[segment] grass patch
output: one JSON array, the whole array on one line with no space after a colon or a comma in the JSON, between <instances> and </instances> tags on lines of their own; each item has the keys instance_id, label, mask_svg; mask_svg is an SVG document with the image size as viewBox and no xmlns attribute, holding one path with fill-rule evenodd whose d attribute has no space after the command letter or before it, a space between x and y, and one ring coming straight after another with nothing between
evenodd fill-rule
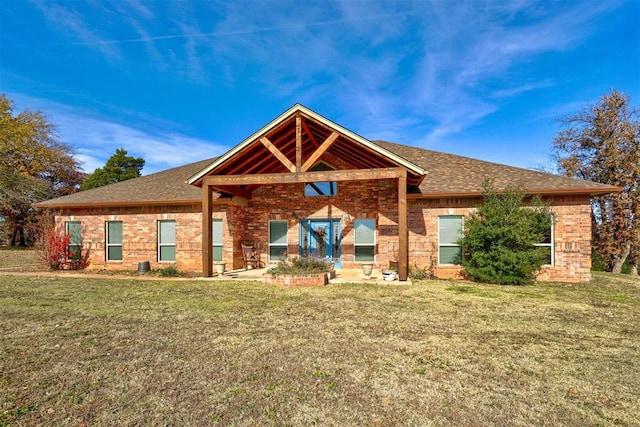
<instances>
[{"instance_id":1,"label":"grass patch","mask_svg":"<svg viewBox=\"0 0 640 427\"><path fill-rule=\"evenodd\" d=\"M0 246L0 271L29 271L42 270L44 269L39 263L36 257L36 253L34 249L29 247L19 248L21 247L16 247Z\"/></svg>"},{"instance_id":2,"label":"grass patch","mask_svg":"<svg viewBox=\"0 0 640 427\"><path fill-rule=\"evenodd\" d=\"M640 349L640 280L598 274L590 285L540 284L524 287L476 285L459 282L425 281L409 286L336 285L319 288L273 288L256 283L227 281L156 281L0 275L0 425L317 425L638 425L640 370L637 360Z\"/></svg>"},{"instance_id":3,"label":"grass patch","mask_svg":"<svg viewBox=\"0 0 640 427\"><path fill-rule=\"evenodd\" d=\"M446 290L450 291L456 294L464 294L487 298L499 298L499 294L495 292L486 285L474 284L469 285L465 284L463 285L459 285L449 286ZM490 287L493 288L493 286Z\"/></svg>"}]
</instances>

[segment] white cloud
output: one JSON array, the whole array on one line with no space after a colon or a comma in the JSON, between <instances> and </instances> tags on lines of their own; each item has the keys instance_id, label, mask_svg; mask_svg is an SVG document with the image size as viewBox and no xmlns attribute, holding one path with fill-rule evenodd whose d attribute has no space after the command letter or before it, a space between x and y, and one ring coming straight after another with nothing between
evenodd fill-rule
<instances>
[{"instance_id":1,"label":"white cloud","mask_svg":"<svg viewBox=\"0 0 640 427\"><path fill-rule=\"evenodd\" d=\"M105 164L107 159L119 148L127 150L129 155L145 158L146 163L142 174L147 174L221 155L230 148L213 142L191 137L170 128L166 122L159 120L154 122L151 118L146 118L145 130L141 128L142 122L139 117L135 117L138 127L134 128L126 124L120 123L97 116L88 110L12 93L8 96L16 102L18 107L27 106L31 109L44 111L51 122L56 125L60 140L74 148L76 156L84 171L89 173Z\"/></svg>"},{"instance_id":2,"label":"white cloud","mask_svg":"<svg viewBox=\"0 0 640 427\"><path fill-rule=\"evenodd\" d=\"M338 0L334 2L262 1L160 3L162 7L137 0L110 4L90 3L82 6L94 10L111 8L106 15L122 17L127 26L113 20L104 23L85 19L76 3L40 7L50 21L75 37L78 42L100 51L111 61L145 60L159 71L173 74L171 78L207 85L220 84L231 92L241 87L257 91L256 98L324 106L322 112L364 136L432 147L479 123L518 96L557 84L552 78L532 75L527 67L545 54L566 51L584 42L592 29L591 22L609 9L618 7L617 2L543 3L528 0L477 2L436 1L374 2L367 0ZM152 126L137 129L78 111L66 111L57 121L68 140L82 148L86 164L103 159L106 146L110 153L122 146L154 163L163 164L185 152L190 159L209 157L222 151L210 152L208 142L189 138L151 119ZM126 45L143 44L148 58L133 58Z\"/></svg>"}]
</instances>

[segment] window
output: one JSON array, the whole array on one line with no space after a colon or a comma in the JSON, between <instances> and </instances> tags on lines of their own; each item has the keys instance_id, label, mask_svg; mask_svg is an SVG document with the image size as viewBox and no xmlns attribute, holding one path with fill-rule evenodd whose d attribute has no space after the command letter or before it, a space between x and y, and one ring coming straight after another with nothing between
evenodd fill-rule
<instances>
[{"instance_id":1,"label":"window","mask_svg":"<svg viewBox=\"0 0 640 427\"><path fill-rule=\"evenodd\" d=\"M82 241L82 231L81 222L77 221L69 221L65 223L65 229L66 233L70 238L69 245L66 251L69 253L71 260L78 261L81 259Z\"/></svg>"},{"instance_id":2,"label":"window","mask_svg":"<svg viewBox=\"0 0 640 427\"><path fill-rule=\"evenodd\" d=\"M337 193L337 182L315 182L311 183L305 183L304 196L310 197L317 196L335 196ZM330 171L335 169L323 162L319 162L309 169L309 171Z\"/></svg>"},{"instance_id":3,"label":"window","mask_svg":"<svg viewBox=\"0 0 640 427\"><path fill-rule=\"evenodd\" d=\"M158 222L158 261L163 262L168 262L175 261L176 257L176 224L175 220L163 220Z\"/></svg>"},{"instance_id":4,"label":"window","mask_svg":"<svg viewBox=\"0 0 640 427\"><path fill-rule=\"evenodd\" d=\"M438 265L456 265L460 264L461 248L457 241L462 237L463 223L463 216L439 216L438 233Z\"/></svg>"},{"instance_id":5,"label":"window","mask_svg":"<svg viewBox=\"0 0 640 427\"><path fill-rule=\"evenodd\" d=\"M288 225L287 221L269 221L269 261L286 259L287 245L287 237Z\"/></svg>"},{"instance_id":6,"label":"window","mask_svg":"<svg viewBox=\"0 0 640 427\"><path fill-rule=\"evenodd\" d=\"M223 226L222 219L212 219L212 231L213 253L213 261L222 261L223 245Z\"/></svg>"},{"instance_id":7,"label":"window","mask_svg":"<svg viewBox=\"0 0 640 427\"><path fill-rule=\"evenodd\" d=\"M551 216L551 223L550 228L546 231L545 236L542 242L534 246L536 246L544 248L547 254L547 258L546 265L551 266L555 265L554 264L554 218L555 217Z\"/></svg>"},{"instance_id":8,"label":"window","mask_svg":"<svg viewBox=\"0 0 640 427\"><path fill-rule=\"evenodd\" d=\"M314 183L309 183L305 184L305 188L304 195L308 197L311 196L333 196L337 194L337 182L316 182Z\"/></svg>"},{"instance_id":9,"label":"window","mask_svg":"<svg viewBox=\"0 0 640 427\"><path fill-rule=\"evenodd\" d=\"M122 261L123 257L122 240L122 221L109 221L106 225L106 231L107 235L106 242L106 253L107 261Z\"/></svg>"},{"instance_id":10,"label":"window","mask_svg":"<svg viewBox=\"0 0 640 427\"><path fill-rule=\"evenodd\" d=\"M355 262L373 262L375 259L375 219L356 219L354 222L354 256Z\"/></svg>"}]
</instances>

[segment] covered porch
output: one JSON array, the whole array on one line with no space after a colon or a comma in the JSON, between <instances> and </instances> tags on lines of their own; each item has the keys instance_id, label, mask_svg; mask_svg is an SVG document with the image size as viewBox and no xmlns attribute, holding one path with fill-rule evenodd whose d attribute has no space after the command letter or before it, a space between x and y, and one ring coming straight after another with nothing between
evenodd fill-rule
<instances>
[{"instance_id":1,"label":"covered porch","mask_svg":"<svg viewBox=\"0 0 640 427\"><path fill-rule=\"evenodd\" d=\"M368 257L377 262L377 268L395 257L400 281L407 281L409 264L407 210L407 193L417 188L425 174L423 169L297 104L282 115L189 179L189 183L202 188L202 274L210 278L213 273L212 219L218 207L225 206L234 249L238 241L254 241L261 250L266 265L276 262L280 255L330 257L340 269L357 271L359 262ZM320 223L330 234L330 238L322 243L312 234L319 231ZM374 238L370 243L369 230Z\"/></svg>"}]
</instances>

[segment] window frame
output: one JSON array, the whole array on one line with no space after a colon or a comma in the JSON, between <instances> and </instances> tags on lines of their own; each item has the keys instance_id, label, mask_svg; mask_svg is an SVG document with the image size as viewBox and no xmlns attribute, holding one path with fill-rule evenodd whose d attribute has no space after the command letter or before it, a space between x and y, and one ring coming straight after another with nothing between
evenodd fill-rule
<instances>
[{"instance_id":1,"label":"window frame","mask_svg":"<svg viewBox=\"0 0 640 427\"><path fill-rule=\"evenodd\" d=\"M319 182L309 182L305 183L303 193L304 197L335 197L338 192L338 183L334 181L321 181ZM310 171L332 171L336 169L321 160L307 170ZM327 193L323 192L326 186Z\"/></svg>"},{"instance_id":2,"label":"window frame","mask_svg":"<svg viewBox=\"0 0 640 427\"><path fill-rule=\"evenodd\" d=\"M224 241L223 220L218 218L212 218L212 253L214 262L222 262L224 257L223 253ZM219 239L216 239L216 226L213 224L219 224L220 234ZM215 256L217 255L215 248L220 248L219 252L219 256ZM219 240L219 243L216 241Z\"/></svg>"},{"instance_id":3,"label":"window frame","mask_svg":"<svg viewBox=\"0 0 640 427\"><path fill-rule=\"evenodd\" d=\"M163 263L167 263L176 262L177 255L176 232L177 228L177 224L176 220L157 220L157 261ZM162 224L169 224L173 222L173 243L162 243ZM173 259L162 259L162 249L167 247L173 247Z\"/></svg>"},{"instance_id":4,"label":"window frame","mask_svg":"<svg viewBox=\"0 0 640 427\"><path fill-rule=\"evenodd\" d=\"M377 244L376 221L374 218L361 218L357 219L354 219L354 263L370 263L376 261L376 253L375 249ZM359 223L364 223L369 221L374 226L371 229L373 236L373 242L359 243L358 240L358 235L356 231ZM357 259L363 255L358 255L357 248L372 248L372 259Z\"/></svg>"},{"instance_id":5,"label":"window frame","mask_svg":"<svg viewBox=\"0 0 640 427\"><path fill-rule=\"evenodd\" d=\"M338 183L334 181L322 181L320 182L311 182L305 183L304 190L304 197L333 197L337 195L338 191ZM328 190L327 194L323 193L322 188L326 185L328 185Z\"/></svg>"},{"instance_id":6,"label":"window frame","mask_svg":"<svg viewBox=\"0 0 640 427\"><path fill-rule=\"evenodd\" d=\"M124 258L123 247L123 221L119 220L115 220L111 221L106 221L105 228L105 258L107 262L122 262ZM120 223L120 243L111 243L110 240L111 239L110 224ZM110 259L110 247L120 247L120 259Z\"/></svg>"},{"instance_id":7,"label":"window frame","mask_svg":"<svg viewBox=\"0 0 640 427\"><path fill-rule=\"evenodd\" d=\"M551 223L550 228L550 242L548 243L541 242L533 245L539 247L550 247L550 263L543 264L543 267L551 267L555 266L555 243L554 245L555 237L555 216L552 214L550 214Z\"/></svg>"},{"instance_id":8,"label":"window frame","mask_svg":"<svg viewBox=\"0 0 640 427\"><path fill-rule=\"evenodd\" d=\"M289 229L287 220L269 220L268 227L268 257L269 261L279 261L286 257L288 252L288 241ZM284 223L286 228L286 236L285 234L286 243L272 243L271 234L272 224L276 223ZM283 248L284 257L280 256L272 256L272 248Z\"/></svg>"},{"instance_id":9,"label":"window frame","mask_svg":"<svg viewBox=\"0 0 640 427\"><path fill-rule=\"evenodd\" d=\"M69 259L75 261L79 261L82 256L82 221L65 221L65 232L69 237L69 243L67 247L67 253L71 254L71 252L76 250L71 248L77 248L77 251L78 252L74 252L74 256ZM80 233L79 238L74 238L74 234L71 229L70 225L72 224L78 228Z\"/></svg>"},{"instance_id":10,"label":"window frame","mask_svg":"<svg viewBox=\"0 0 640 427\"><path fill-rule=\"evenodd\" d=\"M442 242L441 237L442 233L441 224L441 220L444 218L460 218L460 234L459 238L461 238L463 234L464 230L464 215L438 215L438 234L437 257L437 266L459 266L461 263L441 263L441 248L458 248L461 256L462 252L462 247L460 244L453 242Z\"/></svg>"}]
</instances>

